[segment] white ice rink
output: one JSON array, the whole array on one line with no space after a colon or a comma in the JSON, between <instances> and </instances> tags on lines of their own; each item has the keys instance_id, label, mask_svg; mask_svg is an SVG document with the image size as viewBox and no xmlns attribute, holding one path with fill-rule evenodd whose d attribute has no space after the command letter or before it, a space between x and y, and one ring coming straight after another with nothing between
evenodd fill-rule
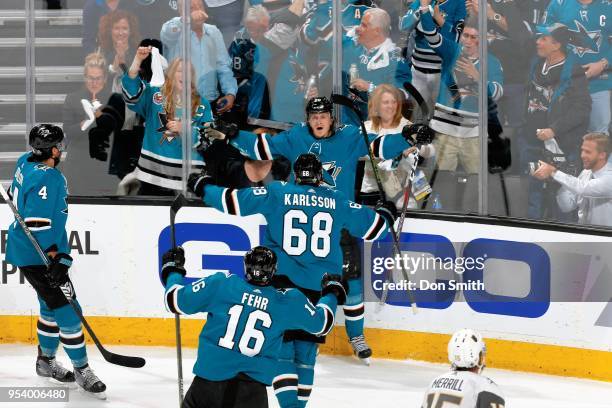
<instances>
[{"instance_id":1,"label":"white ice rink","mask_svg":"<svg viewBox=\"0 0 612 408\"><path fill-rule=\"evenodd\" d=\"M374 360L369 368L352 358L320 355L316 369L315 385L309 405L316 408L407 407L420 407L424 391L431 379L447 370L446 365L410 361ZM102 407L133 408L174 407L178 406L175 350L171 348L153 347L130 347L110 346L111 351L147 358L146 367L139 369L127 369L106 363L94 347L88 347L91 367L107 385L107 401L99 401L79 391L71 391L69 403L0 403L0 407L28 408L33 407ZM513 372L486 368L485 373L500 385L505 394L508 408L612 408L612 384L608 383L571 378ZM0 345L0 387L15 386L49 386L48 382L36 376L34 368L36 345ZM183 349L183 360L186 390L191 382L192 376L190 372L195 356L195 349ZM68 359L61 350L58 354L58 359L68 367ZM269 392L271 408L277 406L274 396Z\"/></svg>"}]
</instances>

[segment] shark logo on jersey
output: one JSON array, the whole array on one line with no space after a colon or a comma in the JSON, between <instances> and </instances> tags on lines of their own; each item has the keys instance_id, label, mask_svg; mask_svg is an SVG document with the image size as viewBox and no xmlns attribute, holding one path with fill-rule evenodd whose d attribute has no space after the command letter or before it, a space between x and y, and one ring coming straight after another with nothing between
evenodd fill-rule
<instances>
[{"instance_id":1,"label":"shark logo on jersey","mask_svg":"<svg viewBox=\"0 0 612 408\"><path fill-rule=\"evenodd\" d=\"M336 188L336 179L340 172L342 168L336 166L335 160L330 162L326 162L322 163L323 170L330 177L323 177L323 182L332 188Z\"/></svg>"},{"instance_id":2,"label":"shark logo on jersey","mask_svg":"<svg viewBox=\"0 0 612 408\"><path fill-rule=\"evenodd\" d=\"M573 39L571 39L569 44L572 48L575 54L581 57L587 54L595 54L599 53L602 42L601 30L589 31L578 21L574 20L576 26L576 30L568 30L575 34Z\"/></svg>"},{"instance_id":3,"label":"shark logo on jersey","mask_svg":"<svg viewBox=\"0 0 612 408\"><path fill-rule=\"evenodd\" d=\"M168 141L168 143L170 143L174 140L175 136L175 134L169 131L167 127L168 120L167 118L167 114L162 112L158 112L158 118L161 126L155 130L162 133L162 137L160 139L159 144L163 144L164 141Z\"/></svg>"}]
</instances>

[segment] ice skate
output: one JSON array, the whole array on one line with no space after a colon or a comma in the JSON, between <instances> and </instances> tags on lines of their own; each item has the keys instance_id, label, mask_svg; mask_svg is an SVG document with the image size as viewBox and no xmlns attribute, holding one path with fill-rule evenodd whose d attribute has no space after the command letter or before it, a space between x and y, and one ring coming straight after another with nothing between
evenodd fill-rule
<instances>
[{"instance_id":1,"label":"ice skate","mask_svg":"<svg viewBox=\"0 0 612 408\"><path fill-rule=\"evenodd\" d=\"M106 389L106 385L98 378L90 367L87 364L85 367L79 368L75 368L74 374L76 382L83 390L100 399L106 399L106 396L104 392Z\"/></svg>"},{"instance_id":2,"label":"ice skate","mask_svg":"<svg viewBox=\"0 0 612 408\"><path fill-rule=\"evenodd\" d=\"M372 354L372 350L367 344L363 335L359 335L350 339L349 341L353 349L355 355L365 364L369 366L370 364L370 358Z\"/></svg>"},{"instance_id":3,"label":"ice skate","mask_svg":"<svg viewBox=\"0 0 612 408\"><path fill-rule=\"evenodd\" d=\"M36 361L36 371L37 375L47 378L52 382L55 383L63 384L74 387L75 385L75 377L73 373L61 365L54 357L52 358L43 356L39 346L39 354Z\"/></svg>"}]
</instances>

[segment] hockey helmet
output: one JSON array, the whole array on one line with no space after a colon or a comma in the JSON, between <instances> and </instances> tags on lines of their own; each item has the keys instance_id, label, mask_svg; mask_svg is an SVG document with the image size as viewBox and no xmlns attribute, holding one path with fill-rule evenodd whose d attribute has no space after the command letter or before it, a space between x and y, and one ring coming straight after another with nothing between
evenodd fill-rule
<instances>
[{"instance_id":1,"label":"hockey helmet","mask_svg":"<svg viewBox=\"0 0 612 408\"><path fill-rule=\"evenodd\" d=\"M333 104L328 98L324 97L312 97L308 102L306 106L306 112L307 116L313 113L321 113L328 112L331 114L333 110Z\"/></svg>"},{"instance_id":2,"label":"hockey helmet","mask_svg":"<svg viewBox=\"0 0 612 408\"><path fill-rule=\"evenodd\" d=\"M244 260L245 270L245 276L247 281L252 284L260 286L265 286L270 284L273 276L275 274L277 267L277 258L274 252L269 248L262 246L256 246L245 254Z\"/></svg>"},{"instance_id":3,"label":"hockey helmet","mask_svg":"<svg viewBox=\"0 0 612 408\"><path fill-rule=\"evenodd\" d=\"M470 329L463 329L454 333L448 345L448 358L454 368L465 368L467 369L477 367L481 369L484 365L484 357L486 353L486 346L480 333Z\"/></svg>"},{"instance_id":4,"label":"hockey helmet","mask_svg":"<svg viewBox=\"0 0 612 408\"><path fill-rule=\"evenodd\" d=\"M323 179L321 162L315 153L306 153L299 156L294 163L293 168L295 175L295 180L297 184L319 185Z\"/></svg>"},{"instance_id":5,"label":"hockey helmet","mask_svg":"<svg viewBox=\"0 0 612 408\"><path fill-rule=\"evenodd\" d=\"M62 151L63 149L63 145L64 133L60 127L50 124L40 124L32 128L29 134L29 143L35 156L42 156L51 157L51 148L55 147Z\"/></svg>"}]
</instances>

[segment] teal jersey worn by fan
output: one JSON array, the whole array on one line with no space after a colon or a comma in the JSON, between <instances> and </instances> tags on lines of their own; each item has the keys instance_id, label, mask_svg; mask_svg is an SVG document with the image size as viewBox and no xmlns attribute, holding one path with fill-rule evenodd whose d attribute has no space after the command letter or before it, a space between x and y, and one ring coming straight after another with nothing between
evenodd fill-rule
<instances>
[{"instance_id":1,"label":"teal jersey worn by fan","mask_svg":"<svg viewBox=\"0 0 612 408\"><path fill-rule=\"evenodd\" d=\"M50 167L40 162L34 162L30 151L21 156L18 160L10 191L13 203L43 250L49 248L53 245L57 246L57 252L64 253L70 253L65 227L68 215L66 179L58 169ZM44 264L40 256L36 251L16 220L9 226L6 253L6 262L19 267L40 265Z\"/></svg>"},{"instance_id":2,"label":"teal jersey worn by fan","mask_svg":"<svg viewBox=\"0 0 612 408\"><path fill-rule=\"evenodd\" d=\"M198 355L193 370L195 375L211 381L220 381L233 378L240 373L244 373L255 380L270 386L276 371L284 331L292 329L305 330L324 337L334 325L334 312L337 306L336 297L332 294L324 295L315 307L298 289L276 289L271 286L262 286L252 285L240 277L219 272L208 277L200 279L189 285L183 286L183 277L177 273L172 273L167 280L165 298L166 308L173 313L190 314L201 312L208 312L206 323L199 336Z\"/></svg>"},{"instance_id":3,"label":"teal jersey worn by fan","mask_svg":"<svg viewBox=\"0 0 612 408\"><path fill-rule=\"evenodd\" d=\"M241 189L222 188L214 185L205 185L203 202L229 214L243 216L258 214L264 215L268 223L262 244L274 251L278 259L278 275L285 275L298 287L319 291L322 277L326 273L336 274L341 273L343 258L340 243L342 229L346 229L354 236L368 241L382 238L387 233L388 225L384 218L371 209L349 201L342 192L323 186L300 185L282 182L274 182L265 187Z\"/></svg>"}]
</instances>

